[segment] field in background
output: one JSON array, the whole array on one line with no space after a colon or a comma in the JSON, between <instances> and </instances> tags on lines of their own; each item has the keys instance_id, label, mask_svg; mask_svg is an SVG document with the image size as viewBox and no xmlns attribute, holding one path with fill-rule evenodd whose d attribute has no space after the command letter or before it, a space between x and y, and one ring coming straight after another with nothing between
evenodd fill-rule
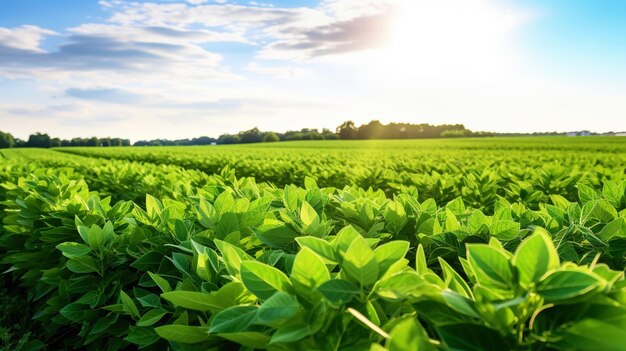
<instances>
[{"instance_id":1,"label":"field in background","mask_svg":"<svg viewBox=\"0 0 626 351\"><path fill-rule=\"evenodd\" d=\"M422 350L569 350L626 349L626 139L614 137L531 137L439 140L342 141L283 142L232 146L22 149L3 150L0 154L0 270L5 271L1 305L0 336L9 349L73 349L113 350L143 348L149 350Z\"/></svg>"},{"instance_id":2,"label":"field in background","mask_svg":"<svg viewBox=\"0 0 626 351\"><path fill-rule=\"evenodd\" d=\"M480 208L489 207L498 195L512 201L523 201L536 208L538 203L548 201L548 196L554 194L574 200L577 194L576 182L584 182L595 187L601 187L603 179L618 180L623 179L626 168L626 139L611 137L572 138L568 137L535 137L530 138L498 138L443 140L316 141L271 143L225 146L190 147L98 148L60 148L53 151L98 158L174 165L211 174L228 167L239 176L253 177L258 181L266 181L281 187L287 184L303 186L306 177L313 177L319 186L334 187L354 186L384 190L388 197L408 186L414 188L420 201L432 198L444 203L462 195L467 204Z\"/></svg>"}]
</instances>

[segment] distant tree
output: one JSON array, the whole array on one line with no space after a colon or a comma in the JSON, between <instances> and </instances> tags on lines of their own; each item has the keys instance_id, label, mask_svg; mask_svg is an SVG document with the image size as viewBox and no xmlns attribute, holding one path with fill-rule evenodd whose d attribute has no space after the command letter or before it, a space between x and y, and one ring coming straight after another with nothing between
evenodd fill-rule
<instances>
[{"instance_id":1,"label":"distant tree","mask_svg":"<svg viewBox=\"0 0 626 351\"><path fill-rule=\"evenodd\" d=\"M257 127L256 127L249 130L245 131L239 133L240 142L243 143L255 143L263 141L261 133Z\"/></svg>"},{"instance_id":2,"label":"distant tree","mask_svg":"<svg viewBox=\"0 0 626 351\"><path fill-rule=\"evenodd\" d=\"M427 138L438 138L442 137L442 133L447 131L454 132L460 135L470 136L472 132L466 129L462 124L448 125L415 124L403 123L392 123L385 125L376 120L374 120L357 128L352 121L345 122L337 128L337 133L341 139L404 139Z\"/></svg>"},{"instance_id":3,"label":"distant tree","mask_svg":"<svg viewBox=\"0 0 626 351\"><path fill-rule=\"evenodd\" d=\"M339 139L339 135L326 128L325 127L322 131L321 135L323 139L328 140L335 140Z\"/></svg>"},{"instance_id":4,"label":"distant tree","mask_svg":"<svg viewBox=\"0 0 626 351\"><path fill-rule=\"evenodd\" d=\"M188 145L209 145L217 141L216 139L210 137L204 136L200 136L202 137L192 139L189 143Z\"/></svg>"},{"instance_id":5,"label":"distant tree","mask_svg":"<svg viewBox=\"0 0 626 351\"><path fill-rule=\"evenodd\" d=\"M356 139L381 139L385 138L385 126L377 120L373 120L367 124L360 126L356 131Z\"/></svg>"},{"instance_id":6,"label":"distant tree","mask_svg":"<svg viewBox=\"0 0 626 351\"><path fill-rule=\"evenodd\" d=\"M446 130L441 133L441 137L444 138L452 138L465 137L469 136L469 134L467 130Z\"/></svg>"},{"instance_id":7,"label":"distant tree","mask_svg":"<svg viewBox=\"0 0 626 351\"><path fill-rule=\"evenodd\" d=\"M477 132L471 132L471 136L474 137L491 137L496 135L496 133L492 132L479 131Z\"/></svg>"},{"instance_id":8,"label":"distant tree","mask_svg":"<svg viewBox=\"0 0 626 351\"><path fill-rule=\"evenodd\" d=\"M240 135L236 135L224 134L218 137L217 142L219 144L236 144L240 142L241 140L239 136Z\"/></svg>"},{"instance_id":9,"label":"distant tree","mask_svg":"<svg viewBox=\"0 0 626 351\"><path fill-rule=\"evenodd\" d=\"M338 127L337 128L337 134L339 135L340 139L347 140L355 139L357 130L353 121L347 121L343 123Z\"/></svg>"},{"instance_id":10,"label":"distant tree","mask_svg":"<svg viewBox=\"0 0 626 351\"><path fill-rule=\"evenodd\" d=\"M51 147L60 147L62 144L62 142L60 138L52 138L50 144Z\"/></svg>"},{"instance_id":11,"label":"distant tree","mask_svg":"<svg viewBox=\"0 0 626 351\"><path fill-rule=\"evenodd\" d=\"M15 146L15 140L13 136L9 133L5 133L0 131L0 148L11 148Z\"/></svg>"},{"instance_id":12,"label":"distant tree","mask_svg":"<svg viewBox=\"0 0 626 351\"><path fill-rule=\"evenodd\" d=\"M31 135L30 135L28 140L26 144L27 147L42 148L47 148L51 147L51 139L49 135L40 133L36 133Z\"/></svg>"},{"instance_id":13,"label":"distant tree","mask_svg":"<svg viewBox=\"0 0 626 351\"><path fill-rule=\"evenodd\" d=\"M81 138L72 138L70 141L70 146L74 147L81 146L86 146L86 140Z\"/></svg>"},{"instance_id":14,"label":"distant tree","mask_svg":"<svg viewBox=\"0 0 626 351\"><path fill-rule=\"evenodd\" d=\"M84 146L98 146L99 144L99 139L96 137L92 137L86 140L86 145Z\"/></svg>"},{"instance_id":15,"label":"distant tree","mask_svg":"<svg viewBox=\"0 0 626 351\"><path fill-rule=\"evenodd\" d=\"M111 138L110 141L110 146L114 146L118 147L119 146L123 146L122 139L118 138Z\"/></svg>"},{"instance_id":16,"label":"distant tree","mask_svg":"<svg viewBox=\"0 0 626 351\"><path fill-rule=\"evenodd\" d=\"M19 148L26 147L27 142L24 140L17 138L16 137L14 147Z\"/></svg>"},{"instance_id":17,"label":"distant tree","mask_svg":"<svg viewBox=\"0 0 626 351\"><path fill-rule=\"evenodd\" d=\"M71 146L71 141L66 139L63 139L61 142L61 146L63 147L67 147Z\"/></svg>"},{"instance_id":18,"label":"distant tree","mask_svg":"<svg viewBox=\"0 0 626 351\"><path fill-rule=\"evenodd\" d=\"M270 133L266 133L263 140L265 142L276 142L280 141L280 139L277 134L273 132L268 132Z\"/></svg>"}]
</instances>

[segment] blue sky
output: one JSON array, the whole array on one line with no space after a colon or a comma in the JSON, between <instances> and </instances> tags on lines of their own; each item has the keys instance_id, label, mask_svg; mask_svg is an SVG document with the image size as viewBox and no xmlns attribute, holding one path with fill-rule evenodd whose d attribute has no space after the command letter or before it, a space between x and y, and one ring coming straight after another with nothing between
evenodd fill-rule
<instances>
[{"instance_id":1,"label":"blue sky","mask_svg":"<svg viewBox=\"0 0 626 351\"><path fill-rule=\"evenodd\" d=\"M77 136L119 136L133 139L180 138L230 133L254 127L282 131L307 127L333 129L348 118L360 124L372 120L425 123L462 123L474 130L515 131L626 130L626 1L616 0L525 0L392 0L202 1L120 1L23 0L0 2L0 129L22 138L39 131L66 138Z\"/></svg>"}]
</instances>

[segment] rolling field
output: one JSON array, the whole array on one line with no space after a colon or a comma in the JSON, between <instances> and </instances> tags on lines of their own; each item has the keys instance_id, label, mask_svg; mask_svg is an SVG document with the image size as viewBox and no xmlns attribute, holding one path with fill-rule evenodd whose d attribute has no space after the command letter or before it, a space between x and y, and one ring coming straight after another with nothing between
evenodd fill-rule
<instances>
[{"instance_id":1,"label":"rolling field","mask_svg":"<svg viewBox=\"0 0 626 351\"><path fill-rule=\"evenodd\" d=\"M0 151L0 265L3 273L1 333L5 349L44 350L336 350L626 350L626 137L527 137L507 138L370 141L317 141L266 143L234 146L19 149Z\"/></svg>"}]
</instances>

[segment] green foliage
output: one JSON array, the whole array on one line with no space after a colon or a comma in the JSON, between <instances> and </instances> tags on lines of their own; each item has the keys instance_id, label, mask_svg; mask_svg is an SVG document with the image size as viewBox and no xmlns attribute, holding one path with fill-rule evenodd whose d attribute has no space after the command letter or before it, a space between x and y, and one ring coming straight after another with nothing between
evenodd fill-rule
<instances>
[{"instance_id":1,"label":"green foliage","mask_svg":"<svg viewBox=\"0 0 626 351\"><path fill-rule=\"evenodd\" d=\"M163 350L435 350L626 350L626 183L621 166L594 169L594 173L563 173L563 168L543 169L522 181L523 167L507 166L508 172L500 174L489 171L452 172L457 166L446 165L431 173L433 187L423 191L432 196L424 199L412 180L396 178L391 196L380 190L364 189L354 185L337 188L322 186L331 173L306 171L318 178L302 177L303 187L258 182L253 178L237 178L229 168L212 175L175 166L93 159L45 150L9 150L0 161L0 263L4 278L0 335L7 349ZM387 187L392 178L375 175L368 180ZM459 197L445 193L461 184Z\"/></svg>"},{"instance_id":2,"label":"green foliage","mask_svg":"<svg viewBox=\"0 0 626 351\"><path fill-rule=\"evenodd\" d=\"M14 147L15 144L15 140L13 136L9 133L7 133L0 131L0 149L5 148L10 148Z\"/></svg>"},{"instance_id":3,"label":"green foliage","mask_svg":"<svg viewBox=\"0 0 626 351\"><path fill-rule=\"evenodd\" d=\"M276 133L270 132L268 134L267 132L263 138L264 143L265 142L276 142L280 141L280 139Z\"/></svg>"}]
</instances>

